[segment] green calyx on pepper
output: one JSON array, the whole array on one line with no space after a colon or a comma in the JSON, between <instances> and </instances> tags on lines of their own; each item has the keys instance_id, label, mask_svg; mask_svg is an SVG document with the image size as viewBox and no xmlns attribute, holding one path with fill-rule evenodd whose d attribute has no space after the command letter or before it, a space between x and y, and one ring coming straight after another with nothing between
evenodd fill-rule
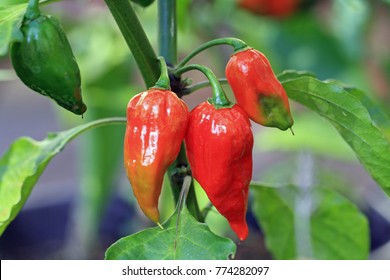
<instances>
[{"instance_id":1,"label":"green calyx on pepper","mask_svg":"<svg viewBox=\"0 0 390 280\"><path fill-rule=\"evenodd\" d=\"M50 16L40 14L38 0L30 0L20 29L22 36L21 40L13 43L11 47L11 61L16 73L25 85L37 92L45 96L52 98L60 106L76 114L80 115L84 113L87 108L82 99L81 92L81 80L79 68L75 59L69 42L63 30L57 20Z\"/></svg>"},{"instance_id":2,"label":"green calyx on pepper","mask_svg":"<svg viewBox=\"0 0 390 280\"><path fill-rule=\"evenodd\" d=\"M232 89L239 107L240 105L252 120L257 123L265 126L274 127L284 130L291 128L294 122L291 115L289 103L287 95L283 87L276 77L267 58L260 52L252 48L248 48L234 53L229 60L225 68L226 77Z\"/></svg>"}]
</instances>

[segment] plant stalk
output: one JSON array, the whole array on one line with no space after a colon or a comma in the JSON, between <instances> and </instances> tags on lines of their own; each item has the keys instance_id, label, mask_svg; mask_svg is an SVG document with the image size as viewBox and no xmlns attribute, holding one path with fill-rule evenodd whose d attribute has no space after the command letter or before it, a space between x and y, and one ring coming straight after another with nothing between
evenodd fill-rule
<instances>
[{"instance_id":1,"label":"plant stalk","mask_svg":"<svg viewBox=\"0 0 390 280\"><path fill-rule=\"evenodd\" d=\"M159 54L164 57L168 64L173 65L177 64L177 30L176 7L176 0L158 0L158 21L159 23L158 28Z\"/></svg>"},{"instance_id":2,"label":"plant stalk","mask_svg":"<svg viewBox=\"0 0 390 280\"><path fill-rule=\"evenodd\" d=\"M185 88L185 90L183 93L183 95L188 95L194 92L203 88L205 88L211 86L211 84L209 80L206 80L192 85ZM226 78L219 78L218 81L221 84L228 84L228 82Z\"/></svg>"},{"instance_id":3,"label":"plant stalk","mask_svg":"<svg viewBox=\"0 0 390 280\"><path fill-rule=\"evenodd\" d=\"M159 55L164 57L168 64L175 65L177 62L177 29L176 0L159 0L158 2L159 44ZM185 147L183 142L181 149L177 158L168 170L168 175L176 204L179 200L181 187L183 186L185 175L177 173L177 170L184 166L188 167L188 160L186 156ZM194 188L193 180L192 179L187 198L187 206L189 211L197 220L202 221L202 216L197 201Z\"/></svg>"},{"instance_id":4,"label":"plant stalk","mask_svg":"<svg viewBox=\"0 0 390 280\"><path fill-rule=\"evenodd\" d=\"M227 98L225 93L220 84L217 78L213 72L208 68L204 66L196 64L191 64L178 69L174 72L174 76L179 76L184 73L193 70L197 70L202 72L208 79L212 88L212 92L213 96L212 101L213 105L217 108L227 107L232 106L230 102Z\"/></svg>"},{"instance_id":5,"label":"plant stalk","mask_svg":"<svg viewBox=\"0 0 390 280\"><path fill-rule=\"evenodd\" d=\"M159 78L155 85L151 88L154 88L166 90L170 90L170 81L169 77L168 70L165 60L163 56L159 56L158 59L159 59L160 67L160 71L161 73Z\"/></svg>"},{"instance_id":6,"label":"plant stalk","mask_svg":"<svg viewBox=\"0 0 390 280\"><path fill-rule=\"evenodd\" d=\"M40 15L39 4L39 0L29 0L25 15L25 19L29 20L33 20L39 17Z\"/></svg>"},{"instance_id":7,"label":"plant stalk","mask_svg":"<svg viewBox=\"0 0 390 280\"><path fill-rule=\"evenodd\" d=\"M193 51L184 58L177 66L177 68L181 68L182 67L186 64L194 57L198 54L207 49L218 45L229 45L233 47L234 48L234 52L238 52L248 48L247 44L243 41L239 39L230 37L226 37L228 38L220 38L212 40L200 46Z\"/></svg>"},{"instance_id":8,"label":"plant stalk","mask_svg":"<svg viewBox=\"0 0 390 280\"><path fill-rule=\"evenodd\" d=\"M105 1L115 20L123 36L135 59L140 70L146 86L148 88L153 87L160 75L160 71L158 59L137 17L129 0L105 0Z\"/></svg>"}]
</instances>

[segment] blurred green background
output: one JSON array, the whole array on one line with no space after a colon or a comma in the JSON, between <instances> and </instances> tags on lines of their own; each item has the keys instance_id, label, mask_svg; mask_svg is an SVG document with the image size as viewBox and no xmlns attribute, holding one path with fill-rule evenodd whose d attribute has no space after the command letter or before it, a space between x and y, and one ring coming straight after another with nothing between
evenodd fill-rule
<instances>
[{"instance_id":1,"label":"blurred green background","mask_svg":"<svg viewBox=\"0 0 390 280\"><path fill-rule=\"evenodd\" d=\"M314 71L319 79L335 79L363 90L389 114L390 110L390 1L338 0L307 1L288 17L279 18L251 13L238 7L236 0L177 0L178 22L178 58L182 58L198 45L218 37L237 37L264 53L269 59L276 74L286 69ZM125 126L113 126L87 132L69 145L49 166L35 188L21 215L11 225L0 240L0 258L7 258L51 258L68 259L103 258L105 248L120 237L133 233L151 225L140 212L135 202L122 166L122 149ZM0 58L0 151L2 155L16 138L26 135L42 140L48 131L59 131L93 119L114 116L124 116L127 103L131 97L144 89L144 84L130 52L103 0L68 0L48 5L42 10L59 18L68 36L81 71L83 94L88 110L83 119L55 106L53 102L31 91L18 80L12 69L7 55ZM300 180L302 159L309 160L316 182L339 191L359 205L370 219L372 259L390 259L390 202L358 162L352 151L331 126L315 114L293 102L292 110L295 121L294 135L252 124L255 137L254 160L254 180L275 184L282 184ZM271 257L265 248L262 233L250 215L251 228L249 239L238 247L237 258L248 259L266 259ZM224 68L231 53L231 47L220 46L199 54L193 61L210 67L218 77L224 77ZM135 5L135 9L153 46L157 52L157 2L146 8ZM212 211L207 220L213 231L234 238L224 219ZM183 98L191 109L212 94L208 88ZM161 201L163 218L169 217L173 210L169 190L166 186ZM197 191L201 206L207 205L207 197L198 186ZM189 77L195 82L204 80L200 74L191 73ZM27 2L20 0L2 0L1 5ZM234 99L230 89L225 85L229 97Z\"/></svg>"}]
</instances>

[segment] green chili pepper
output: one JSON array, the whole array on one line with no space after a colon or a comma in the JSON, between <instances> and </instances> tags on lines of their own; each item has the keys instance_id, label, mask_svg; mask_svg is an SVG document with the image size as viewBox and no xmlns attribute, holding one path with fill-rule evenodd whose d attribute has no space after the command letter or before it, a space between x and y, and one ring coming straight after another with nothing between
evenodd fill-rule
<instances>
[{"instance_id":1,"label":"green chili pepper","mask_svg":"<svg viewBox=\"0 0 390 280\"><path fill-rule=\"evenodd\" d=\"M23 39L12 44L11 49L11 58L12 64L18 76L26 86L43 95L52 98L62 107L76 114L83 114L87 108L82 100L81 91L81 80L79 68L75 59L69 42L65 34L57 20L50 16L40 14L38 7L38 0L30 0L26 13L21 26L20 30L23 35Z\"/></svg>"}]
</instances>

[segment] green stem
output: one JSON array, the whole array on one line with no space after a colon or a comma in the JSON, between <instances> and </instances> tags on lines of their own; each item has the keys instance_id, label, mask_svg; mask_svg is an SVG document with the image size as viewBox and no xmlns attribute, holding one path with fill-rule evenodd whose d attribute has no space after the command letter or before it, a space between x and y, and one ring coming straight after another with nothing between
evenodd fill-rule
<instances>
[{"instance_id":1,"label":"green stem","mask_svg":"<svg viewBox=\"0 0 390 280\"><path fill-rule=\"evenodd\" d=\"M186 155L185 147L183 142L178 156L177 157L174 163L169 167L168 172L170 182L175 202L176 205L179 200L181 186L183 185L183 181L186 174L179 174L178 170L182 170L182 167L187 167L188 165L188 161Z\"/></svg>"},{"instance_id":2,"label":"green stem","mask_svg":"<svg viewBox=\"0 0 390 280\"><path fill-rule=\"evenodd\" d=\"M212 40L200 46L185 57L177 66L177 68L180 68L187 64L191 59L201 52L211 47L219 45L229 45L233 47L235 52L241 51L247 48L248 48L247 44L241 40L236 38L228 37L226 38L220 38Z\"/></svg>"},{"instance_id":3,"label":"green stem","mask_svg":"<svg viewBox=\"0 0 390 280\"><path fill-rule=\"evenodd\" d=\"M178 230L178 226L181 213L182 210L188 195L191 188L192 182L192 177L188 175L184 177L183 183L182 185L178 203L177 204L178 219L176 225Z\"/></svg>"},{"instance_id":4,"label":"green stem","mask_svg":"<svg viewBox=\"0 0 390 280\"><path fill-rule=\"evenodd\" d=\"M112 118L108 118L96 120L76 127L72 129L68 130L63 133L74 134L70 138L69 137L69 141L73 139L82 133L93 128L113 124L126 124L126 118L118 117L114 117ZM74 133L72 132L76 130L78 132Z\"/></svg>"},{"instance_id":5,"label":"green stem","mask_svg":"<svg viewBox=\"0 0 390 280\"><path fill-rule=\"evenodd\" d=\"M175 76L179 76L184 73L193 70L197 70L202 72L208 79L212 88L213 97L212 100L213 105L217 108L229 107L232 105L228 99L227 98L217 78L213 72L208 68L204 66L196 64L191 64L175 70L174 73Z\"/></svg>"},{"instance_id":6,"label":"green stem","mask_svg":"<svg viewBox=\"0 0 390 280\"><path fill-rule=\"evenodd\" d=\"M188 192L187 201L187 207L189 211L197 220L201 222L205 220L204 219L200 210L199 207L195 191L193 180L191 180L191 184Z\"/></svg>"},{"instance_id":7,"label":"green stem","mask_svg":"<svg viewBox=\"0 0 390 280\"><path fill-rule=\"evenodd\" d=\"M170 81L168 73L168 70L164 57L160 56L158 58L160 65L161 73L159 78L155 85L152 88L167 90L170 90Z\"/></svg>"},{"instance_id":8,"label":"green stem","mask_svg":"<svg viewBox=\"0 0 390 280\"><path fill-rule=\"evenodd\" d=\"M168 170L168 174L174 198L176 204L180 202L180 197L181 189L184 183L185 177L188 176L188 160L187 160L185 148L184 143L182 143L181 149L179 154L177 158L174 163L170 166ZM204 218L199 208L194 187L193 179L189 188L186 202L187 207L189 211L198 221L203 222ZM187 172L183 173L185 169Z\"/></svg>"},{"instance_id":9,"label":"green stem","mask_svg":"<svg viewBox=\"0 0 390 280\"><path fill-rule=\"evenodd\" d=\"M160 74L157 57L141 25L135 13L129 0L105 0L105 1L126 41L135 59L140 70L147 88L153 87L158 79Z\"/></svg>"},{"instance_id":10,"label":"green stem","mask_svg":"<svg viewBox=\"0 0 390 280\"><path fill-rule=\"evenodd\" d=\"M204 209L203 208L202 214L204 218L204 220L205 220L208 214L213 207L212 203L210 201ZM202 222L204 222L203 220Z\"/></svg>"},{"instance_id":11,"label":"green stem","mask_svg":"<svg viewBox=\"0 0 390 280\"><path fill-rule=\"evenodd\" d=\"M206 80L192 85L185 88L183 95L188 95L200 89L207 87L209 87L211 84L209 80ZM221 84L228 84L228 82L226 78L219 78L218 81Z\"/></svg>"},{"instance_id":12,"label":"green stem","mask_svg":"<svg viewBox=\"0 0 390 280\"><path fill-rule=\"evenodd\" d=\"M40 16L39 4L39 0L29 0L25 15L25 19L29 20L33 20Z\"/></svg>"},{"instance_id":13,"label":"green stem","mask_svg":"<svg viewBox=\"0 0 390 280\"><path fill-rule=\"evenodd\" d=\"M176 0L159 0L158 5L159 35L159 54L165 57L166 61L174 66L177 61L177 35ZM175 202L178 203L180 199L180 191L183 185L185 177L185 174L178 174L177 170L184 166L187 167L188 165L184 143L183 142L181 149L177 158L168 170L168 174ZM194 189L193 179L188 192L187 201L187 207L189 211L197 220L201 221L202 219L201 212L198 205Z\"/></svg>"},{"instance_id":14,"label":"green stem","mask_svg":"<svg viewBox=\"0 0 390 280\"><path fill-rule=\"evenodd\" d=\"M172 65L175 65L177 62L177 33L176 4L176 0L159 0L158 3L158 19L159 23L158 27L159 53L165 57L166 61Z\"/></svg>"}]
</instances>

